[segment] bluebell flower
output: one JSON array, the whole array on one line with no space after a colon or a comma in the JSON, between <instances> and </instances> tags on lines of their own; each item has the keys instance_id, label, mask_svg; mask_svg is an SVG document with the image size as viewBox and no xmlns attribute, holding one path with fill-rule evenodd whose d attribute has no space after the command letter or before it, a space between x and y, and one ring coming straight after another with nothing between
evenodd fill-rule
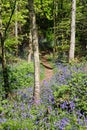
<instances>
[{"instance_id":1,"label":"bluebell flower","mask_svg":"<svg viewBox=\"0 0 87 130\"><path fill-rule=\"evenodd\" d=\"M86 129L87 127L87 116L84 120L85 121Z\"/></svg>"},{"instance_id":2,"label":"bluebell flower","mask_svg":"<svg viewBox=\"0 0 87 130\"><path fill-rule=\"evenodd\" d=\"M70 101L70 106L71 110L74 110L75 108L75 103L72 101Z\"/></svg>"},{"instance_id":3,"label":"bluebell flower","mask_svg":"<svg viewBox=\"0 0 87 130\"><path fill-rule=\"evenodd\" d=\"M5 118L0 118L0 123L6 122L8 120Z\"/></svg>"},{"instance_id":4,"label":"bluebell flower","mask_svg":"<svg viewBox=\"0 0 87 130\"><path fill-rule=\"evenodd\" d=\"M25 128L25 130L28 130L28 128Z\"/></svg>"},{"instance_id":5,"label":"bluebell flower","mask_svg":"<svg viewBox=\"0 0 87 130\"><path fill-rule=\"evenodd\" d=\"M31 105L29 103L28 105L28 109L30 109Z\"/></svg>"},{"instance_id":6,"label":"bluebell flower","mask_svg":"<svg viewBox=\"0 0 87 130\"><path fill-rule=\"evenodd\" d=\"M54 104L54 97L51 97L52 104Z\"/></svg>"},{"instance_id":7,"label":"bluebell flower","mask_svg":"<svg viewBox=\"0 0 87 130\"><path fill-rule=\"evenodd\" d=\"M23 102L21 105L21 110L24 111L25 109Z\"/></svg>"},{"instance_id":8,"label":"bluebell flower","mask_svg":"<svg viewBox=\"0 0 87 130\"><path fill-rule=\"evenodd\" d=\"M63 125L64 127L69 123L69 119L65 117L61 120L62 127Z\"/></svg>"},{"instance_id":9,"label":"bluebell flower","mask_svg":"<svg viewBox=\"0 0 87 130\"><path fill-rule=\"evenodd\" d=\"M76 110L76 115L77 113L78 117L82 117L83 116L80 111L79 109L77 112Z\"/></svg>"},{"instance_id":10,"label":"bluebell flower","mask_svg":"<svg viewBox=\"0 0 87 130\"><path fill-rule=\"evenodd\" d=\"M82 120L78 117L78 124L82 126L84 125Z\"/></svg>"},{"instance_id":11,"label":"bluebell flower","mask_svg":"<svg viewBox=\"0 0 87 130\"><path fill-rule=\"evenodd\" d=\"M67 102L65 101L64 103L60 104L60 107L63 109L67 108Z\"/></svg>"}]
</instances>

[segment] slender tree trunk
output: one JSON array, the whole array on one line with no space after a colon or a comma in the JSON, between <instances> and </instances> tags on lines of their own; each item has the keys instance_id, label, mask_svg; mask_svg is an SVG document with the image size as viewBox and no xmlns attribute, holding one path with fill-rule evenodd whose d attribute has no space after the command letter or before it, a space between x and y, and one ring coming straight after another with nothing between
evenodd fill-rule
<instances>
[{"instance_id":1,"label":"slender tree trunk","mask_svg":"<svg viewBox=\"0 0 87 130\"><path fill-rule=\"evenodd\" d=\"M32 25L30 25L32 28L32 41L33 47L34 61L34 89L33 93L34 97L34 102L35 104L39 104L40 102L40 73L39 68L40 70L39 60L39 56L38 41L37 31L36 22L36 18L34 8L34 0L28 0L29 6L30 20L30 24Z\"/></svg>"},{"instance_id":2,"label":"slender tree trunk","mask_svg":"<svg viewBox=\"0 0 87 130\"><path fill-rule=\"evenodd\" d=\"M4 86L5 94L5 98L7 98L10 90L9 87L9 80L8 76L9 78L8 72L6 60L5 55L5 50L4 39L5 38L1 37L1 41L2 53L2 66L3 72Z\"/></svg>"},{"instance_id":3,"label":"slender tree trunk","mask_svg":"<svg viewBox=\"0 0 87 130\"><path fill-rule=\"evenodd\" d=\"M32 36L32 17L31 19L32 15L32 12L30 8L31 8L29 4L29 16L30 24L29 29L30 27L29 36L29 43L28 56L28 63L32 62L31 61L32 51L32 41L33 43L32 39L33 41Z\"/></svg>"},{"instance_id":4,"label":"slender tree trunk","mask_svg":"<svg viewBox=\"0 0 87 130\"><path fill-rule=\"evenodd\" d=\"M70 44L69 57L69 62L72 62L70 61L74 60L75 46L75 24L76 10L76 0L72 0L72 10L71 23L71 39Z\"/></svg>"},{"instance_id":5,"label":"slender tree trunk","mask_svg":"<svg viewBox=\"0 0 87 130\"><path fill-rule=\"evenodd\" d=\"M30 27L29 39L29 43L28 56L28 63L32 62L31 61L32 51L32 32L30 31L32 31Z\"/></svg>"},{"instance_id":6,"label":"slender tree trunk","mask_svg":"<svg viewBox=\"0 0 87 130\"><path fill-rule=\"evenodd\" d=\"M53 54L54 59L55 58L56 52L57 40L57 24L58 18L57 20L58 12L58 0L54 0L54 10L53 14L54 22L54 41Z\"/></svg>"},{"instance_id":7,"label":"slender tree trunk","mask_svg":"<svg viewBox=\"0 0 87 130\"><path fill-rule=\"evenodd\" d=\"M6 61L5 54L5 41L4 43L5 40L3 35L2 26L2 22L1 9L1 1L0 4L0 37L2 50L2 65L3 75L4 83L5 95L6 99L8 97L9 85L8 74Z\"/></svg>"},{"instance_id":8,"label":"slender tree trunk","mask_svg":"<svg viewBox=\"0 0 87 130\"><path fill-rule=\"evenodd\" d=\"M33 20L33 28L32 32L33 38L33 42L34 56L34 67L35 71L34 74L35 72L34 79L35 77L34 88L34 102L37 103L39 102L40 98L40 72L39 67L40 69L39 64L39 55L38 44L38 40L36 26L35 19L35 15L34 13Z\"/></svg>"},{"instance_id":9,"label":"slender tree trunk","mask_svg":"<svg viewBox=\"0 0 87 130\"><path fill-rule=\"evenodd\" d=\"M16 45L15 55L18 56L18 27L17 14L17 4L16 2L15 11L15 19L16 17L15 24L15 33Z\"/></svg>"},{"instance_id":10,"label":"slender tree trunk","mask_svg":"<svg viewBox=\"0 0 87 130\"><path fill-rule=\"evenodd\" d=\"M5 42L7 34L7 31L9 27L11 21L15 8L16 0L15 0L13 9L12 10L10 17L4 32L3 33L2 24L2 7L1 9L2 5L1 0L0 3L0 36L2 51L2 66L3 74L4 86L5 94L5 98L7 98L10 90L9 85L9 78L8 73L6 60L5 55Z\"/></svg>"}]
</instances>

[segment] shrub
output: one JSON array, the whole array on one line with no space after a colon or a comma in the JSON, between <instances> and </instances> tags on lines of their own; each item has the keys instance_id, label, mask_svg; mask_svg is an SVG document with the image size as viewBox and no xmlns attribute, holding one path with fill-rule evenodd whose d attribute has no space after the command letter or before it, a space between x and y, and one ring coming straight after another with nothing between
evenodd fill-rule
<instances>
[{"instance_id":1,"label":"shrub","mask_svg":"<svg viewBox=\"0 0 87 130\"><path fill-rule=\"evenodd\" d=\"M14 66L10 66L8 70L9 70L9 82L11 91L13 89L14 89L26 87L32 86L33 84L34 79L33 81L34 77L33 79L34 70L32 61L29 65L27 62L23 62L19 64L15 64Z\"/></svg>"},{"instance_id":2,"label":"shrub","mask_svg":"<svg viewBox=\"0 0 87 130\"><path fill-rule=\"evenodd\" d=\"M87 116L87 74L83 73L79 73L78 75L78 73L74 73L72 76L72 78L69 82L68 85L69 83L70 89L70 96L72 100L74 99L75 100L76 108L77 110L78 108L81 112L86 114Z\"/></svg>"},{"instance_id":3,"label":"shrub","mask_svg":"<svg viewBox=\"0 0 87 130\"><path fill-rule=\"evenodd\" d=\"M80 110L80 112L85 114L86 117L87 113L87 101L86 103L87 97L87 74L83 71L85 70L81 68L81 65L73 65L70 67L62 67L61 65L60 70L57 71L60 72L61 69L61 73L58 73L55 77L56 79L56 86L55 83L52 87L54 92L55 105L57 106L61 106L60 105L64 106L65 103L66 105L66 107L70 108L70 103L72 100L75 104L75 108L76 110ZM61 77L61 81L60 79Z\"/></svg>"}]
</instances>

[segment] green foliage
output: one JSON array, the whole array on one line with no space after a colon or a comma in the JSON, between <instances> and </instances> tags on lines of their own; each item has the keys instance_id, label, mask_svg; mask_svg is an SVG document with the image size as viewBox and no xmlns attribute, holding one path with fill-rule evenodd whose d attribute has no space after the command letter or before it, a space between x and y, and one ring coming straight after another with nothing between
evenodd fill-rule
<instances>
[{"instance_id":1,"label":"green foliage","mask_svg":"<svg viewBox=\"0 0 87 130\"><path fill-rule=\"evenodd\" d=\"M1 124L3 125L0 125L0 129L7 130L7 129L14 130L20 130L18 129L24 130L28 130L26 129L31 130L29 129L34 130L35 127L31 119L27 119L25 120L9 120L6 122Z\"/></svg>"},{"instance_id":2,"label":"green foliage","mask_svg":"<svg viewBox=\"0 0 87 130\"><path fill-rule=\"evenodd\" d=\"M16 47L18 43L16 39L17 38L11 37L9 39L9 36L7 40L6 38L5 45L6 49L11 53L14 52L15 54L16 48ZM12 56L11 55L11 57L12 57Z\"/></svg>"},{"instance_id":3,"label":"green foliage","mask_svg":"<svg viewBox=\"0 0 87 130\"><path fill-rule=\"evenodd\" d=\"M76 74L78 73L74 74L73 74L72 78L69 82L70 90L71 99L74 99L75 98L76 105L77 109L79 109L85 113L87 116L87 101L86 103L87 97L87 74L82 73Z\"/></svg>"},{"instance_id":4,"label":"green foliage","mask_svg":"<svg viewBox=\"0 0 87 130\"><path fill-rule=\"evenodd\" d=\"M80 70L81 64L75 66L75 64L71 65L70 64L67 68L68 70L65 71L66 68L64 68L65 76L65 77L61 78L62 80L66 78L67 80L67 85L66 82L61 82L64 84L60 85L57 85L55 82L54 87L53 85L51 89L48 84L44 83L46 84L41 88L41 92L42 100L40 105L38 106L32 105L33 103L33 101L31 100L33 92L33 91L32 87L20 89L16 95L16 97L14 101L12 100L6 99L8 100L1 100L0 105L1 123L0 128L3 129L7 129L9 126L10 130L20 130L18 129L26 130L26 128L30 130L35 130L33 129L40 130L54 130L58 129L58 130L62 129L67 130L73 129L71 130L86 130L86 125L87 105L86 101L87 97L87 74L80 72ZM18 66L18 64L14 64L15 68L17 67L17 71L21 70L21 71L26 69L27 63L23 63L22 65ZM63 74L62 66L61 64L60 70L61 68L61 73L58 75L57 76L59 80L60 75L64 75ZM67 76L69 74L69 70L71 75ZM32 70L28 72L34 72ZM45 101L44 103L43 101L43 97ZM67 67L66 66L65 64L63 67ZM57 71L60 72L59 68ZM21 73L24 73L25 75L25 71ZM73 66L73 70L71 69ZM5 115L5 119L3 119L4 117ZM24 69L23 67L24 65Z\"/></svg>"},{"instance_id":5,"label":"green foliage","mask_svg":"<svg viewBox=\"0 0 87 130\"><path fill-rule=\"evenodd\" d=\"M56 98L60 98L65 96L65 94L69 94L67 93L71 90L70 89L67 85L64 85L57 88L59 89L54 92L54 97Z\"/></svg>"},{"instance_id":6,"label":"green foliage","mask_svg":"<svg viewBox=\"0 0 87 130\"><path fill-rule=\"evenodd\" d=\"M43 80L45 75L45 72L44 74L45 70L45 69L43 65L40 65L40 80Z\"/></svg>"},{"instance_id":7,"label":"green foliage","mask_svg":"<svg viewBox=\"0 0 87 130\"><path fill-rule=\"evenodd\" d=\"M49 0L42 0L44 1L39 0L35 0L35 5L36 13L40 14L41 18L42 17L45 15L48 20L49 20L53 19L52 14L53 10L52 12L53 6L53 0L47 1Z\"/></svg>"},{"instance_id":8,"label":"green foliage","mask_svg":"<svg viewBox=\"0 0 87 130\"><path fill-rule=\"evenodd\" d=\"M26 1L16 0L17 12L14 11L14 13L10 22L9 28L6 33L7 34L6 37L5 45L6 49L8 49L10 52L15 51L16 51L17 47L16 49L17 44L20 45L20 44L23 40L24 35L26 35L27 31L25 34L22 34L22 30L21 30L24 25L26 24L26 20L28 17L28 9L26 8L27 4L27 3ZM13 7L14 3L13 5L14 1L7 0L7 1L2 0L1 3L1 11L2 9L1 13L2 17L1 16L2 20L2 26L3 34L5 30L7 25L8 25L8 23ZM18 35L16 39L15 37L15 21L17 22L18 26Z\"/></svg>"},{"instance_id":9,"label":"green foliage","mask_svg":"<svg viewBox=\"0 0 87 130\"><path fill-rule=\"evenodd\" d=\"M43 33L44 37L45 40L46 38L46 42L40 41L42 42L40 43L45 45L42 46L46 46L45 49L49 49L49 51L51 47L51 51L54 46L54 22L54 14L57 13L56 24L56 38L57 40L56 51L58 51L58 55L57 53L58 58L63 57L64 52L68 57L69 46L70 42L70 31L71 7L71 1L65 1L67 0L61 1L63 0L58 1L58 9L55 13L56 9L54 9L54 1L52 0L36 0L34 1L35 5L35 9L37 18L37 23L39 30ZM17 0L17 6L18 8L17 13L17 17L14 13L9 30L8 31L9 36L7 36L6 45L7 48L12 51L14 50L15 52L15 47L18 43L19 44L23 43L22 47L26 43L28 43L29 23L28 13L28 3L26 0L24 1L19 1ZM87 32L87 21L86 19L87 15L86 11L87 5L86 1L81 1L77 0L76 23L76 48L75 52L79 57L81 56L85 56L86 54L86 44L87 40L86 36ZM13 2L12 2L9 0L6 1L4 0L2 2L2 18L3 30L4 30L6 26L9 19L10 13L11 15L11 10L13 6ZM18 23L18 41L16 44L16 41L14 37L15 31L14 32L15 21L19 22ZM64 59L67 60L67 58ZM51 28L51 32L50 30ZM47 43L45 44L43 43Z\"/></svg>"},{"instance_id":10,"label":"green foliage","mask_svg":"<svg viewBox=\"0 0 87 130\"><path fill-rule=\"evenodd\" d=\"M53 42L54 38L53 31L52 29L48 29L46 33L47 41L49 42L48 46L50 46L48 47L52 49L54 46L54 40Z\"/></svg>"},{"instance_id":11,"label":"green foliage","mask_svg":"<svg viewBox=\"0 0 87 130\"><path fill-rule=\"evenodd\" d=\"M16 64L13 68L13 66L9 68L9 76L10 88L13 89L24 87L28 87L33 85L34 79L33 77L34 73L33 63L28 64L27 62L23 62L19 64Z\"/></svg>"},{"instance_id":12,"label":"green foliage","mask_svg":"<svg viewBox=\"0 0 87 130\"><path fill-rule=\"evenodd\" d=\"M58 107L59 104L64 102L67 101L69 102L70 100L74 100L76 106L76 110L80 110L81 111L87 115L87 101L86 103L87 97L87 74L83 73L76 73L72 71L73 74L71 78L69 80L68 78L68 83L67 85L57 86L55 91L54 89L54 93L55 103Z\"/></svg>"},{"instance_id":13,"label":"green foliage","mask_svg":"<svg viewBox=\"0 0 87 130\"><path fill-rule=\"evenodd\" d=\"M28 114L29 112L34 116L34 119L28 118L24 119L24 117L20 120L21 116L20 103L25 103L22 105L25 105L25 111L22 111L22 115L25 112L28 107L27 104L30 100L32 98L27 97L27 94L24 94L24 89L20 92L17 102L18 102L17 107L14 112L10 111L14 108L13 102L12 104L9 100L3 100L3 102L1 96L0 99L0 118L4 118L5 117L7 118L7 122L3 122L0 126L0 130L6 130L10 128L12 130L22 129L25 130L26 128L32 130L30 129L43 130L51 130L60 129L59 127L61 124L62 120L68 123L66 125L63 129L66 130L85 130L86 123L84 123L85 116L87 116L87 74L75 72L76 71L71 71L72 75L72 76L68 77L67 80L67 85L64 84L60 85L56 83L55 83L53 87L54 103L49 108L49 104L48 102L43 105L42 103L39 108L35 107L34 107L28 110ZM58 11L56 25L56 35L57 43L56 47L58 52L58 59L62 58L63 61L65 61L68 54L70 40L70 21L71 1L61 0L58 3ZM42 0L44 1L39 0L35 0L35 9L37 17L37 21L38 27L45 37L43 41L41 41L43 45L41 46L45 46L45 50L48 49L53 49L54 45L53 38L54 38L53 29L53 5L53 0ZM29 30L28 27L29 27L28 10L26 9L27 5L27 0L23 1L19 0L21 1L17 1L18 7L18 17L13 16L10 27L8 31L9 37L7 34L7 39L5 43L6 48L11 52L14 50L17 43L14 37L14 26L15 20L18 21L19 31L19 38L21 43L23 43L23 48L25 45L25 43L28 43L27 35ZM28 64L24 62L25 63L16 64L8 67L9 73L9 78L10 88L11 90L15 89L26 88L33 86L34 82L34 72L33 63ZM76 55L83 56L85 56L87 52L87 47L86 49L87 43L87 10L87 4L85 0L81 1L77 0L76 23ZM2 0L2 18L3 30L5 30L13 5L11 0ZM62 110L62 109L58 107L66 101L68 103L67 106L69 109L70 105L70 101L73 100L75 104L75 106L74 110L68 111L65 110L67 109ZM1 70L0 72L0 91L1 95L4 95L3 84L2 72ZM78 110L83 114L84 112L84 116L81 115L80 117L76 114L77 110ZM16 61L11 55L6 55L7 59L15 60ZM41 73L41 80L44 76L44 68L40 67L42 68ZM48 93L53 91L48 91L44 90L45 96L46 99L46 92ZM45 98L46 102L52 95L50 94L46 100ZM78 117L80 121L82 125L78 123ZM29 93L28 97L30 94L30 92L26 90L25 92ZM58 79L62 76L57 75ZM87 60L87 56L83 59ZM72 67L75 63L71 63ZM62 75L63 71L60 71L61 75ZM26 98L29 101L25 101L25 97ZM68 118L67 122L64 118ZM25 113L25 115L27 115L28 116L29 115ZM24 97L24 102L23 101L22 97L23 99ZM15 119L14 117L16 117L16 121ZM0 65L0 71L1 67ZM79 68L79 66L76 67ZM49 87L48 85L47 88ZM37 108L38 110L35 109Z\"/></svg>"},{"instance_id":14,"label":"green foliage","mask_svg":"<svg viewBox=\"0 0 87 130\"><path fill-rule=\"evenodd\" d=\"M9 81L10 87L10 91L13 91L15 89L26 88L34 85L34 67L32 62L28 64L28 63L24 61L20 61L20 62L17 61L19 61L20 60L14 57L8 56L10 57L7 57L8 60L9 58L8 63L12 63L13 64L14 65L9 65L8 67ZM1 71L0 76L0 92L2 96L4 94L3 87L3 82L2 71ZM40 76L41 81L44 77L44 68L41 64L40 68L41 66ZM13 62L15 63L13 63L11 62ZM18 62L17 64L16 62L17 62ZM0 69L1 70L1 68Z\"/></svg>"},{"instance_id":15,"label":"green foliage","mask_svg":"<svg viewBox=\"0 0 87 130\"><path fill-rule=\"evenodd\" d=\"M10 91L14 90L15 89L19 89L25 87L33 86L34 82L34 72L33 63L28 64L27 62L23 62L19 63L12 66L10 64L8 67L9 81L10 87ZM0 79L0 90L2 96L4 94L3 87L3 83L2 72L1 70Z\"/></svg>"}]
</instances>

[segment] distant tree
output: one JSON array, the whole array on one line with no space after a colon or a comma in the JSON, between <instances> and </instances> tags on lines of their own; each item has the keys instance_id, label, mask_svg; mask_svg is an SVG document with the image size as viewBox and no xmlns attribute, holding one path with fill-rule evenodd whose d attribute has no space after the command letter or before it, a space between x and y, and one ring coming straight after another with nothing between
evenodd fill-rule
<instances>
[{"instance_id":1,"label":"distant tree","mask_svg":"<svg viewBox=\"0 0 87 130\"><path fill-rule=\"evenodd\" d=\"M75 46L75 25L76 11L76 0L72 0L72 8L71 21L71 39L70 44L69 57L69 62L73 60L74 60Z\"/></svg>"},{"instance_id":2,"label":"distant tree","mask_svg":"<svg viewBox=\"0 0 87 130\"><path fill-rule=\"evenodd\" d=\"M30 19L30 23L32 38L32 44L33 48L34 60L34 92L33 90L34 102L35 104L39 104L40 102L40 72L39 68L40 70L39 63L39 56L38 41L37 29L36 24L36 19L34 5L34 0L28 0L29 7Z\"/></svg>"}]
</instances>

